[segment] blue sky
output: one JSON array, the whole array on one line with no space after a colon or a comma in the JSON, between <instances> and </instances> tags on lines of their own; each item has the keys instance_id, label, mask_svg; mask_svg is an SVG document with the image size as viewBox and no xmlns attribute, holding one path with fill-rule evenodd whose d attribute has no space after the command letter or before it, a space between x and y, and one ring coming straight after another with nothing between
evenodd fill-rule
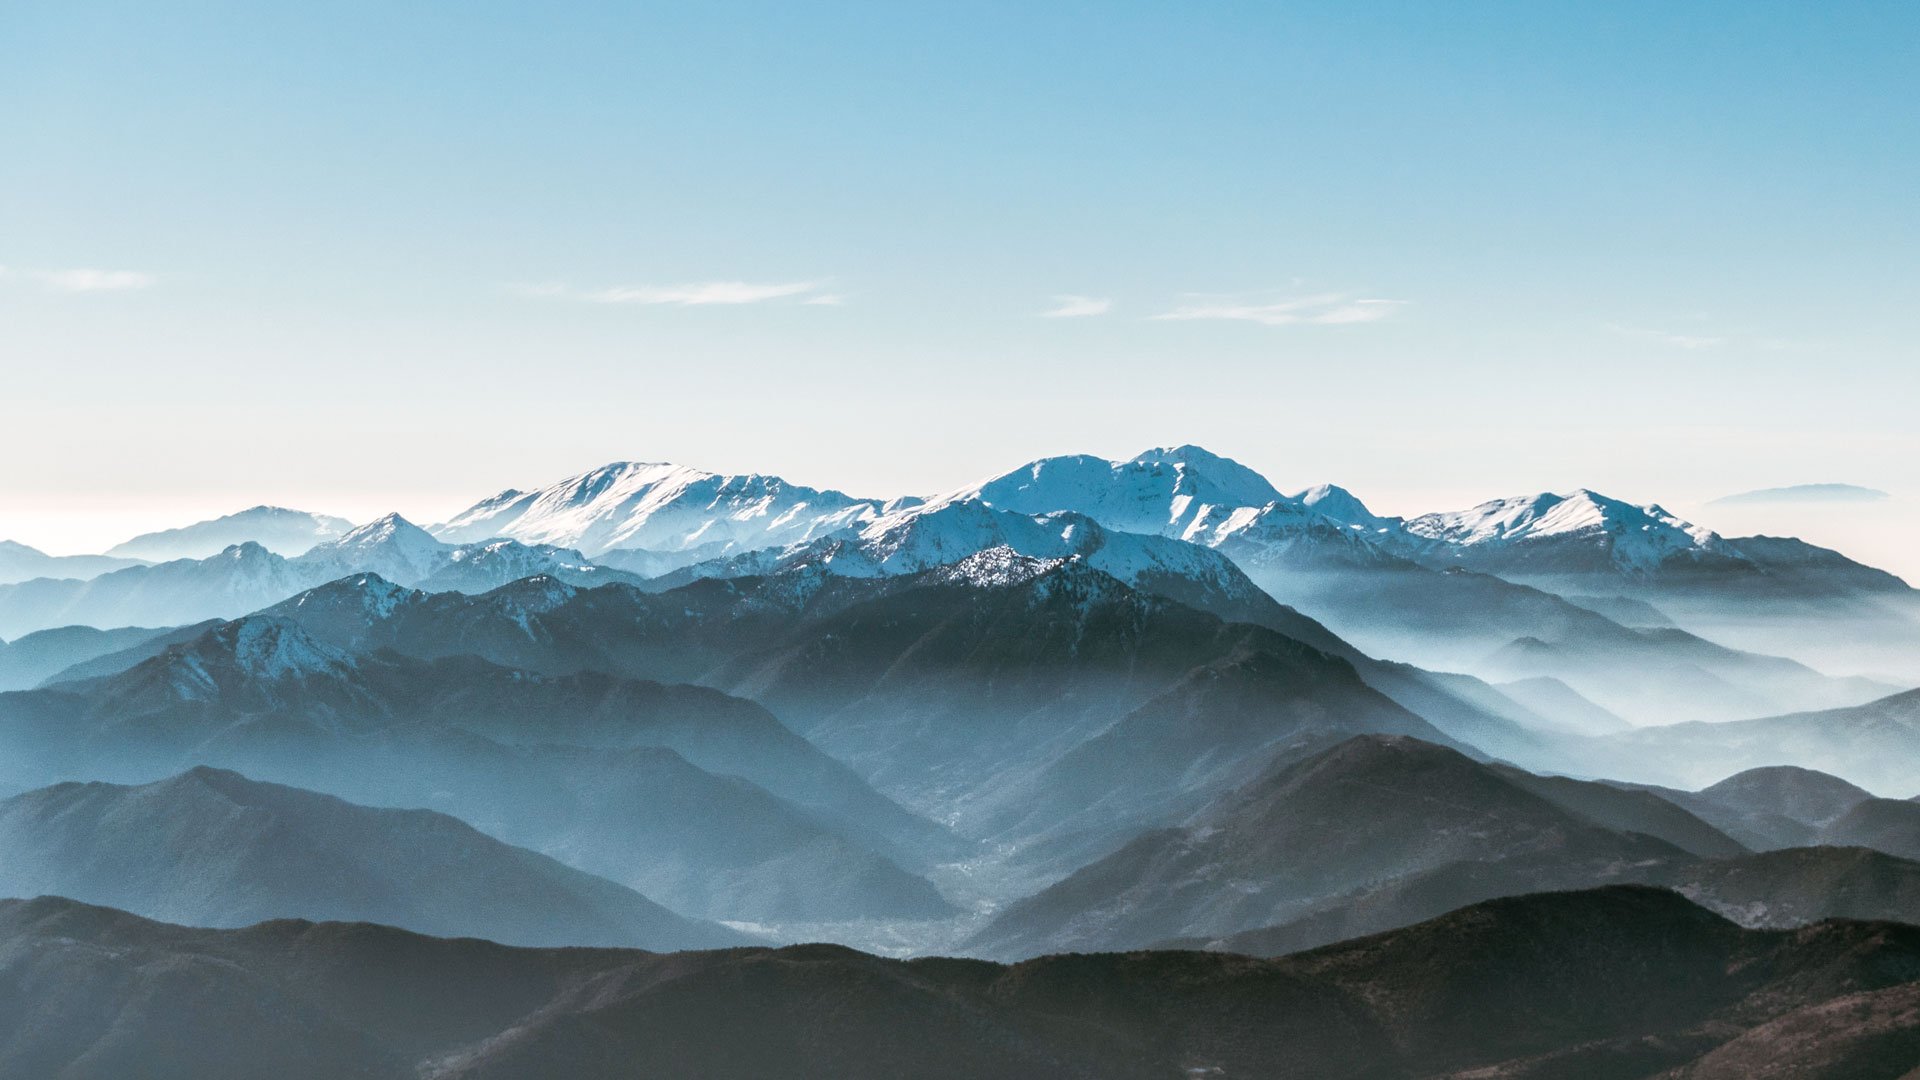
<instances>
[{"instance_id":1,"label":"blue sky","mask_svg":"<svg viewBox=\"0 0 1920 1080\"><path fill-rule=\"evenodd\" d=\"M1746 488L1825 480L1920 492L1920 198L1920 9L1910 4L374 4L26 3L0 8L0 454L0 533L56 548L266 500L363 517L392 508L429 520L502 486L542 483L613 458L663 459L877 493L944 488L1041 454L1197 441L1256 465L1286 487L1333 479L1395 512L1582 485L1675 507Z\"/></svg>"}]
</instances>

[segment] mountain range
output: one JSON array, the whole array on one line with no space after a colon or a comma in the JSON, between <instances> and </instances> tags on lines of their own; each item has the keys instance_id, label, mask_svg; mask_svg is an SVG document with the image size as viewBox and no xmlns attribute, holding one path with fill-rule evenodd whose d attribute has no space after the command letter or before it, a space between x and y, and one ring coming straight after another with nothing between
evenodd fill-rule
<instances>
[{"instance_id":1,"label":"mountain range","mask_svg":"<svg viewBox=\"0 0 1920 1080\"><path fill-rule=\"evenodd\" d=\"M139 787L72 782L0 800L0 892L14 896L59 895L191 925L233 927L284 917L380 922L426 933L479 937L521 945L617 945L663 951L744 944L750 939L719 926L684 919L628 889L529 851L501 843L446 815L426 810L376 809L203 766Z\"/></svg>"},{"instance_id":2,"label":"mountain range","mask_svg":"<svg viewBox=\"0 0 1920 1080\"><path fill-rule=\"evenodd\" d=\"M287 558L250 539L207 557L133 566L88 579L43 578L0 586L0 634L12 635L77 624L103 627L173 625L243 615L335 578L366 572L377 573L395 581L431 589L482 592L519 579L540 574L582 584L640 580L632 575L589 563L575 551L500 540L461 545L443 543L398 515L389 515Z\"/></svg>"},{"instance_id":3,"label":"mountain range","mask_svg":"<svg viewBox=\"0 0 1920 1080\"><path fill-rule=\"evenodd\" d=\"M1048 952L1139 948L1171 939L1224 940L1227 948L1289 951L1404 925L1471 903L1498 896L1628 882L1669 885L1724 914L1758 925L1785 925L1839 915L1899 919L1920 910L1920 865L1883 853L1838 847L1757 856L1680 805L1598 783L1539 777L1405 737L1356 737L1310 757L1280 757L1265 773L1199 811L1179 827L1153 831L998 914L968 945L987 956L1016 957Z\"/></svg>"},{"instance_id":4,"label":"mountain range","mask_svg":"<svg viewBox=\"0 0 1920 1080\"><path fill-rule=\"evenodd\" d=\"M1325 484L1286 494L1253 470L1198 446L1153 449L1121 462L1085 456L1049 458L942 495L880 500L806 487L763 474L725 476L669 464L618 462L532 491L504 490L429 530L456 547L498 538L571 551L572 561L651 578L693 564L753 553L764 563L776 549L829 537L853 538L877 520L923 504L977 503L1034 517L1069 510L1117 532L1161 535L1222 550L1277 598L1314 616L1371 653L1443 668L1468 667L1486 653L1523 637L1584 648L1584 639L1561 641L1567 598L1590 595L1605 606L1626 598L1668 605L1686 628L1747 652L1782 653L1825 666L1874 662L1849 673L1885 672L1920 680L1920 669L1905 659L1920 642L1920 606L1900 579L1801 541L1767 537L1723 537L1651 505L1640 505L1583 490L1497 499L1466 510L1401 518L1376 514L1349 491ZM237 541L250 529L265 547L283 544L276 514L305 522L291 547L339 526L337 519L264 507L172 532ZM0 619L0 635L57 625L60 618L103 625L115 615L111 604L70 606L64 589L0 598L0 608L43 609L31 625ZM1842 624L1844 640L1804 633L1811 618ZM174 622L244 613L231 605L182 614ZM363 562L357 566L412 585L420 580ZM1773 702L1780 709L1851 702ZM171 551L140 540L130 550Z\"/></svg>"},{"instance_id":5,"label":"mountain range","mask_svg":"<svg viewBox=\"0 0 1920 1080\"><path fill-rule=\"evenodd\" d=\"M263 505L186 526L143 534L108 549L106 556L154 562L204 558L238 544L255 543L279 555L298 556L319 544L340 538L354 527L347 519Z\"/></svg>"},{"instance_id":6,"label":"mountain range","mask_svg":"<svg viewBox=\"0 0 1920 1080\"><path fill-rule=\"evenodd\" d=\"M270 610L341 648L388 649L427 659L471 652L508 666L549 673L601 670L638 678L701 683L750 698L897 799L976 838L1057 829L1076 817L1107 835L1223 791L1268 748L1299 738L1370 730L1413 733L1444 743L1450 737L1368 686L1350 663L1262 626L1232 622L1138 590L1078 560L1039 560L990 552L947 567L898 576L845 578L801 567L765 577L699 580L661 594L619 585L583 590L532 580L476 597L415 593L370 603L363 584L335 583Z\"/></svg>"},{"instance_id":7,"label":"mountain range","mask_svg":"<svg viewBox=\"0 0 1920 1080\"><path fill-rule=\"evenodd\" d=\"M608 1078L646 1071L670 1076L1163 1077L1206 1075L1323 1078L1434 1076L1684 1078L1734 1080L1790 1061L1800 1077L1899 1078L1920 1054L1920 929L1886 923L1833 921L1796 932L1746 931L1668 891L1619 887L1494 901L1391 933L1274 960L1189 952L1052 956L1010 966L959 960L892 961L825 945L660 955L618 950L534 950L426 937L364 924L275 921L244 930L187 929L55 898L0 903L0 1072L25 1076L273 1077Z\"/></svg>"},{"instance_id":8,"label":"mountain range","mask_svg":"<svg viewBox=\"0 0 1920 1080\"><path fill-rule=\"evenodd\" d=\"M0 586L44 577L85 578L141 564L138 560L98 555L53 556L16 541L0 539Z\"/></svg>"},{"instance_id":9,"label":"mountain range","mask_svg":"<svg viewBox=\"0 0 1920 1080\"><path fill-rule=\"evenodd\" d=\"M114 675L0 696L0 739L10 751L4 776L19 788L74 775L139 782L196 764L211 764L380 806L435 806L497 835L616 879L682 911L761 921L945 914L949 909L931 885L898 866L884 851L923 861L965 850L958 838L892 803L753 704L700 688L663 686L594 674L549 678L462 656L426 662L397 654L359 655L336 649L283 618L256 616L219 626ZM760 777L781 795L741 777Z\"/></svg>"},{"instance_id":10,"label":"mountain range","mask_svg":"<svg viewBox=\"0 0 1920 1080\"><path fill-rule=\"evenodd\" d=\"M1713 1078L1779 1059L1864 1076L1905 1054L1920 896L1920 595L1893 576L1793 538L1725 536L1661 509L1584 490L1496 499L1462 511L1389 517L1334 484L1284 490L1248 467L1192 445L1126 457L1052 456L950 491L888 500L664 464L616 463L532 491L508 490L428 528L393 513L363 524L269 506L134 539L104 555L62 559L0 547L0 649L0 894L0 1012L0 1074L155 1075L588 1076L645 1068L678 1075L1221 1075ZM214 1023L240 1035L199 1054L180 1050Z\"/></svg>"}]
</instances>

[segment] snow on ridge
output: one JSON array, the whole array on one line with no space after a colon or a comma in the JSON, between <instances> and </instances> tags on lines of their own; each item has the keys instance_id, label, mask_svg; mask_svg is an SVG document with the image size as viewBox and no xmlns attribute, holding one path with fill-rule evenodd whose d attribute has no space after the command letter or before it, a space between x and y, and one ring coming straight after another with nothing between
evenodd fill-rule
<instances>
[{"instance_id":1,"label":"snow on ridge","mask_svg":"<svg viewBox=\"0 0 1920 1080\"><path fill-rule=\"evenodd\" d=\"M1241 465L1193 447L1180 447L1163 450L1151 450L1126 461L1112 461L1084 454L1043 459L943 497L950 500L973 498L1002 509L1033 515L1065 510L1081 513L1123 532L1177 535L1197 516L1216 506L1262 505L1282 497L1265 478Z\"/></svg>"},{"instance_id":2,"label":"snow on ridge","mask_svg":"<svg viewBox=\"0 0 1920 1080\"><path fill-rule=\"evenodd\" d=\"M533 492L495 495L435 529L443 540L463 542L496 537L575 548L590 557L609 550L627 548L669 552L711 545L743 550L811 539L882 512L881 502L854 498L837 491L808 488L762 474L723 475L669 463L621 462L600 467Z\"/></svg>"},{"instance_id":3,"label":"snow on ridge","mask_svg":"<svg viewBox=\"0 0 1920 1080\"><path fill-rule=\"evenodd\" d=\"M740 576L813 560L841 576L891 575L948 563L1000 542L1028 554L1062 556L1102 542L1133 546L1101 555L1124 581L1146 572L1209 573L1208 564L1095 534L1047 539L1036 532L1031 520L1062 513L1083 515L1089 529L1183 541L1232 552L1234 559L1334 559L1347 566L1406 558L1436 566L1470 558L1501 568L1501 546L1567 537L1597 544L1620 570L1648 570L1679 553L1740 556L1732 544L1655 506L1637 507L1587 491L1496 500L1471 509L1404 519L1374 513L1351 491L1326 483L1285 495L1251 467L1193 445L1152 448L1123 461L1083 454L1042 458L972 485L929 498L857 499L837 491L807 488L767 474L724 475L664 462L614 462L533 491L504 490L432 530L443 544L510 541L562 549L555 557L599 561L642 575ZM994 521L982 508L1012 513L1028 521Z\"/></svg>"},{"instance_id":4,"label":"snow on ridge","mask_svg":"<svg viewBox=\"0 0 1920 1080\"><path fill-rule=\"evenodd\" d=\"M415 595L415 591L387 580L377 573L365 572L307 590L292 598L290 603L296 608L304 607L323 598L336 601L342 595L349 595L363 614L371 620L384 619L391 616L406 600Z\"/></svg>"},{"instance_id":5,"label":"snow on ridge","mask_svg":"<svg viewBox=\"0 0 1920 1080\"><path fill-rule=\"evenodd\" d=\"M1406 521L1405 530L1411 536L1460 548L1497 548L1562 540L1599 542L1610 547L1613 561L1625 569L1650 569L1674 554L1701 553L1741 558L1736 548L1708 529L1684 521L1656 505L1639 506L1583 489L1578 489L1564 496L1550 493L1493 500L1462 511L1429 514Z\"/></svg>"},{"instance_id":6,"label":"snow on ridge","mask_svg":"<svg viewBox=\"0 0 1920 1080\"><path fill-rule=\"evenodd\" d=\"M1184 577L1246 599L1258 591L1223 555L1174 538L1118 531L1072 510L1031 516L994 508L973 498L941 499L900 510L812 542L709 561L687 569L690 576L731 577L788 572L807 565L844 578L907 575L963 563L986 551L1000 550L1035 560L1076 560L1135 587L1166 576Z\"/></svg>"},{"instance_id":7,"label":"snow on ridge","mask_svg":"<svg viewBox=\"0 0 1920 1080\"><path fill-rule=\"evenodd\" d=\"M1009 546L1001 545L979 551L957 562L939 568L933 577L937 580L983 587L1008 587L1027 583L1073 561L1069 558L1038 558L1020 554Z\"/></svg>"},{"instance_id":8,"label":"snow on ridge","mask_svg":"<svg viewBox=\"0 0 1920 1080\"><path fill-rule=\"evenodd\" d=\"M1308 488L1289 497L1290 501L1340 523L1369 532L1385 534L1397 532L1402 524L1401 519L1374 514L1354 493L1336 485L1323 483Z\"/></svg>"},{"instance_id":9,"label":"snow on ridge","mask_svg":"<svg viewBox=\"0 0 1920 1080\"><path fill-rule=\"evenodd\" d=\"M338 674L355 667L352 655L319 641L291 620L279 616L254 615L217 626L182 650L181 657L190 669L207 675L209 659L230 657L237 671L252 678L270 681Z\"/></svg>"}]
</instances>

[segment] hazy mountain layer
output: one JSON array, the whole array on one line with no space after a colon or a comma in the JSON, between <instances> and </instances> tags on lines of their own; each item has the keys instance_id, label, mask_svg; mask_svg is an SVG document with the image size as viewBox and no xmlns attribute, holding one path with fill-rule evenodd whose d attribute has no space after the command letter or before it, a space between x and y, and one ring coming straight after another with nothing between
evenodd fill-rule
<instances>
[{"instance_id":1,"label":"hazy mountain layer","mask_svg":"<svg viewBox=\"0 0 1920 1080\"><path fill-rule=\"evenodd\" d=\"M32 688L74 666L137 647L166 632L148 628L126 628L103 630L82 626L72 626L34 632L11 642L0 643L0 691Z\"/></svg>"},{"instance_id":2,"label":"hazy mountain layer","mask_svg":"<svg viewBox=\"0 0 1920 1080\"><path fill-rule=\"evenodd\" d=\"M1014 957L1065 949L1132 948L1176 938L1262 952L1292 951L1412 923L1458 906L1504 895L1623 882L1668 885L1749 926L1788 926L1835 916L1920 920L1920 863L1856 847L1803 848L1756 855L1672 801L1599 783L1530 775L1509 766L1484 764L1417 740L1366 736L1303 760L1281 759L1266 774L1203 810L1180 828L1154 831L998 914L969 944L987 955Z\"/></svg>"},{"instance_id":3,"label":"hazy mountain layer","mask_svg":"<svg viewBox=\"0 0 1920 1080\"><path fill-rule=\"evenodd\" d=\"M79 579L89 578L113 570L139 565L139 560L96 555L51 556L32 547L10 540L0 539L0 584L23 582L38 578Z\"/></svg>"},{"instance_id":4,"label":"hazy mountain layer","mask_svg":"<svg viewBox=\"0 0 1920 1080\"><path fill-rule=\"evenodd\" d=\"M336 578L364 572L377 573L392 581L431 589L481 592L536 574L585 585L639 580L627 573L596 566L573 551L498 540L466 545L445 544L396 515L389 515L287 558L249 540L204 558L188 558L118 570L85 580L35 580L0 586L0 634L21 634L44 628L81 624L98 627L185 624L244 615Z\"/></svg>"},{"instance_id":5,"label":"hazy mountain layer","mask_svg":"<svg viewBox=\"0 0 1920 1080\"><path fill-rule=\"evenodd\" d=\"M1033 560L1002 551L919 574L874 579L841 577L802 567L768 577L701 581L658 595L615 585L581 592L552 582L525 582L478 597L386 593L342 582L273 609L332 642L364 650L388 647L419 657L472 651L512 666L547 672L605 670L652 678L703 682L751 698L896 798L978 836L1049 829L1090 813L1109 831L1178 811L1232 785L1263 750L1302 738L1388 730L1446 742L1448 737L1366 685L1351 664L1265 627L1234 623L1137 590L1076 560ZM1233 705L1211 709L1209 725L1183 719L1205 695ZM1107 761L1094 769L1074 765L1075 752Z\"/></svg>"},{"instance_id":6,"label":"hazy mountain layer","mask_svg":"<svg viewBox=\"0 0 1920 1080\"><path fill-rule=\"evenodd\" d=\"M1920 759L1920 691L1909 691L1853 707L1716 724L1692 723L1641 729L1592 740L1585 750L1591 771L1624 779L1689 786L1715 782L1730 773L1762 766L1793 765L1827 772L1882 795L1906 798L1920 783L1913 764Z\"/></svg>"},{"instance_id":7,"label":"hazy mountain layer","mask_svg":"<svg viewBox=\"0 0 1920 1080\"><path fill-rule=\"evenodd\" d=\"M354 527L351 522L341 518L272 506L259 506L188 526L141 534L108 550L107 555L153 562L206 558L238 544L255 543L270 551L287 556L300 555L316 545L336 539Z\"/></svg>"},{"instance_id":8,"label":"hazy mountain layer","mask_svg":"<svg viewBox=\"0 0 1920 1080\"><path fill-rule=\"evenodd\" d=\"M328 645L284 619L260 616L225 624L111 677L0 697L0 735L8 746L7 776L20 787L68 776L142 780L205 762L378 805L435 806L503 838L603 873L687 912L755 920L944 914L948 909L933 888L874 849L878 846L927 860L952 854L960 845L942 830L892 804L756 706L706 689L633 682L596 675L554 678L500 669L474 659L428 662L397 655L362 656ZM804 806L726 774L757 775L808 804Z\"/></svg>"},{"instance_id":9,"label":"hazy mountain layer","mask_svg":"<svg viewBox=\"0 0 1920 1080\"><path fill-rule=\"evenodd\" d=\"M486 836L454 818L427 810L375 809L295 788L253 781L234 773L202 767L147 785L64 784L0 800L0 893L16 896L57 894L175 922L204 926L243 926L274 917L376 921L427 933L481 937L522 945L614 945L667 950L743 944L747 939L717 925L682 918L626 888Z\"/></svg>"}]
</instances>

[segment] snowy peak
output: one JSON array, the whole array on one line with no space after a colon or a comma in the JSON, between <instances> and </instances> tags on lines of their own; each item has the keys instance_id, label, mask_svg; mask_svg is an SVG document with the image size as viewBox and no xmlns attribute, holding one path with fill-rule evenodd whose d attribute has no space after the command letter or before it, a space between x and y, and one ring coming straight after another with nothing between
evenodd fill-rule
<instances>
[{"instance_id":1,"label":"snowy peak","mask_svg":"<svg viewBox=\"0 0 1920 1080\"><path fill-rule=\"evenodd\" d=\"M428 532L412 523L396 512L389 514L351 530L334 542L334 548L365 547L374 545L440 549L443 545Z\"/></svg>"},{"instance_id":2,"label":"snowy peak","mask_svg":"<svg viewBox=\"0 0 1920 1080\"><path fill-rule=\"evenodd\" d=\"M1332 484L1319 484L1291 496L1289 500L1336 522L1373 533L1387 533L1399 529L1400 519L1383 517L1375 514L1356 496L1348 490Z\"/></svg>"},{"instance_id":3,"label":"snowy peak","mask_svg":"<svg viewBox=\"0 0 1920 1080\"><path fill-rule=\"evenodd\" d=\"M515 580L481 595L480 599L501 609L521 614L541 614L562 606L578 595L579 589L549 575L536 575Z\"/></svg>"},{"instance_id":4,"label":"snowy peak","mask_svg":"<svg viewBox=\"0 0 1920 1080\"><path fill-rule=\"evenodd\" d=\"M964 577L979 568L984 583L1029 573L1033 566L1076 560L1131 586L1153 588L1177 580L1225 599L1249 600L1259 592L1223 555L1176 539L1116 531L1078 513L1065 510L1034 516L999 510L975 499L947 499L896 511L839 534L769 553L761 552L696 565L684 572L689 576L729 577L788 572L807 566L842 577L900 576L964 564L970 569L954 571Z\"/></svg>"},{"instance_id":5,"label":"snowy peak","mask_svg":"<svg viewBox=\"0 0 1920 1080\"><path fill-rule=\"evenodd\" d=\"M696 552L695 558L809 540L879 513L879 503L792 484L778 477L755 474L726 476L666 463L625 462L606 465L531 493L505 492L473 507L435 530L442 539L458 543L497 537L576 548L590 556L618 548Z\"/></svg>"},{"instance_id":6,"label":"snowy peak","mask_svg":"<svg viewBox=\"0 0 1920 1080\"><path fill-rule=\"evenodd\" d=\"M337 540L317 547L297 561L324 574L348 574L371 571L391 581L407 584L417 583L446 563L450 553L450 547L396 513L387 515L352 530Z\"/></svg>"},{"instance_id":7,"label":"snowy peak","mask_svg":"<svg viewBox=\"0 0 1920 1080\"><path fill-rule=\"evenodd\" d=\"M1658 505L1636 505L1582 489L1566 494L1541 494L1481 503L1472 509L1424 515L1405 522L1406 533L1464 550L1515 550L1573 545L1604 553L1618 570L1650 571L1675 555L1719 555L1737 560L1740 554L1716 533L1673 516Z\"/></svg>"},{"instance_id":8,"label":"snowy peak","mask_svg":"<svg viewBox=\"0 0 1920 1080\"><path fill-rule=\"evenodd\" d=\"M947 496L947 500L976 499L1001 509L1034 516L1063 510L1084 514L1109 527L1131 533L1181 535L1194 518L1215 507L1263 506L1282 497L1264 477L1232 461L1191 446L1148 451L1124 462L1083 455L1043 459Z\"/></svg>"},{"instance_id":9,"label":"snowy peak","mask_svg":"<svg viewBox=\"0 0 1920 1080\"><path fill-rule=\"evenodd\" d=\"M1041 559L1021 554L1006 546L996 546L973 554L957 562L939 569L935 576L937 580L988 588L1002 588L1026 584L1066 564L1065 559Z\"/></svg>"},{"instance_id":10,"label":"snowy peak","mask_svg":"<svg viewBox=\"0 0 1920 1080\"><path fill-rule=\"evenodd\" d=\"M421 597L420 592L393 583L375 573L361 573L336 580L305 591L267 610L264 614L305 618L324 613L330 616L354 616L369 623L391 617L395 611Z\"/></svg>"},{"instance_id":11,"label":"snowy peak","mask_svg":"<svg viewBox=\"0 0 1920 1080\"><path fill-rule=\"evenodd\" d=\"M1280 493L1263 475L1233 459L1216 454L1196 445L1187 444L1174 447L1150 449L1135 456L1131 461L1136 464L1168 465L1178 469L1194 494L1205 497L1211 502L1225 502L1241 505L1264 503L1281 498Z\"/></svg>"},{"instance_id":12,"label":"snowy peak","mask_svg":"<svg viewBox=\"0 0 1920 1080\"><path fill-rule=\"evenodd\" d=\"M1076 555L1062 558L1036 558L1003 546L986 549L954 564L928 571L922 580L949 582L984 589L1018 589L1024 592L1027 602L1035 606L1063 602L1077 608L1081 616L1097 607L1109 604L1153 605L1159 602L1092 566Z\"/></svg>"}]
</instances>

